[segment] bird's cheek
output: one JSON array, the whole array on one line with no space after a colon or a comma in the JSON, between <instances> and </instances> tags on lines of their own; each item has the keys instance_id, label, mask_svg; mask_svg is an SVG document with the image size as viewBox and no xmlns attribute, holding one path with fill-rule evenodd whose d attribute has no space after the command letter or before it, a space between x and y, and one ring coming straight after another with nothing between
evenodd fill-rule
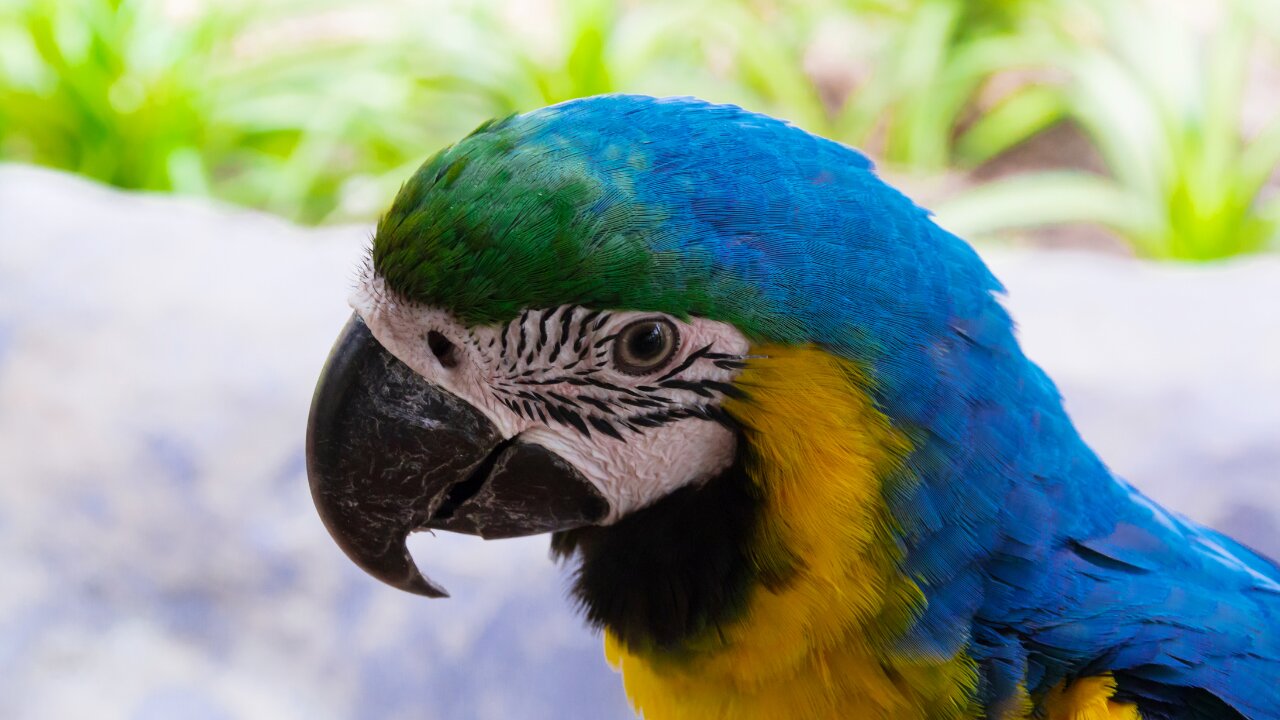
<instances>
[{"instance_id":1,"label":"bird's cheek","mask_svg":"<svg viewBox=\"0 0 1280 720\"><path fill-rule=\"evenodd\" d=\"M642 433L626 433L622 441L598 435L562 434L542 429L530 430L522 435L522 439L543 444L571 464L599 491L609 504L610 512L600 524L610 524L627 514L652 504L681 487L700 483L716 476L732 463L736 450L736 436L732 431L716 423L698 419L689 419L646 430Z\"/></svg>"}]
</instances>

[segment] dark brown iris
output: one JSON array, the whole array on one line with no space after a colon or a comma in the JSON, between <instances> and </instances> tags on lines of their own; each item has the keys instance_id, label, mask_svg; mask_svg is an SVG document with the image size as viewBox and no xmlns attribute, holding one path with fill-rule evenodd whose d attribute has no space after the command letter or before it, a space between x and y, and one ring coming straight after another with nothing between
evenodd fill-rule
<instances>
[{"instance_id":1,"label":"dark brown iris","mask_svg":"<svg viewBox=\"0 0 1280 720\"><path fill-rule=\"evenodd\" d=\"M648 318L633 322L622 329L614 341L613 358L615 366L622 372L633 375L643 375L659 370L669 362L678 348L679 340L678 332L674 324L663 318Z\"/></svg>"}]
</instances>

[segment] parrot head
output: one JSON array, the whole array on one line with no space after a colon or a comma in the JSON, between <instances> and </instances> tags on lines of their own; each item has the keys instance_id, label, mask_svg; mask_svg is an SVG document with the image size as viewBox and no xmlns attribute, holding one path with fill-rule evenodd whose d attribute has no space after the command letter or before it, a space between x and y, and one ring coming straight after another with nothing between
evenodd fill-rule
<instances>
[{"instance_id":1,"label":"parrot head","mask_svg":"<svg viewBox=\"0 0 1280 720\"><path fill-rule=\"evenodd\" d=\"M944 448L966 444L972 404L1000 392L1002 357L1017 354L1007 316L993 296L1000 288L968 245L936 226L920 208L877 178L863 155L772 118L690 99L605 96L580 100L489 123L427 161L404 186L379 225L351 302L355 312L332 351L315 392L307 438L308 471L316 507L337 544L366 572L397 588L433 597L446 594L418 570L404 543L414 530L449 530L494 539L553 532L553 551L580 561L575 592L591 620L632 643L676 644L741 609L753 586L784 587L795 571L822 562L821 554L860 548L876 568L901 562L903 536L924 537L954 505L985 507L972 488L943 487L932 496L930 518L898 516L923 476L953 462ZM884 595L887 580L854 577ZM799 467L827 481L804 487ZM1017 440L995 437L984 440L994 451ZM828 514L840 522L830 533L819 529Z\"/></svg>"}]
</instances>

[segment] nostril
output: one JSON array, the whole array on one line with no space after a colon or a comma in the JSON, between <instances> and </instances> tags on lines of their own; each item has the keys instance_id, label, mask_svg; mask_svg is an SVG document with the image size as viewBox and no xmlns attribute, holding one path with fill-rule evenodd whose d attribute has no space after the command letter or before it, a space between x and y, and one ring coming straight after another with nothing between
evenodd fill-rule
<instances>
[{"instance_id":1,"label":"nostril","mask_svg":"<svg viewBox=\"0 0 1280 720\"><path fill-rule=\"evenodd\" d=\"M432 330L427 333L427 343L430 350L444 368L451 369L457 366L458 362L456 346L440 332Z\"/></svg>"}]
</instances>

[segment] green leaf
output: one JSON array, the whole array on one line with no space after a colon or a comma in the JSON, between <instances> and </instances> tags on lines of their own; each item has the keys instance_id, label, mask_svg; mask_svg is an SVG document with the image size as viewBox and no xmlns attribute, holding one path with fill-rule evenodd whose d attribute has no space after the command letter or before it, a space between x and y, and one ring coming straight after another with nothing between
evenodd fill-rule
<instances>
[{"instance_id":1,"label":"green leaf","mask_svg":"<svg viewBox=\"0 0 1280 720\"><path fill-rule=\"evenodd\" d=\"M1032 85L1010 95L977 119L961 134L956 143L956 153L962 164L975 167L987 162L1059 122L1065 117L1067 104L1060 89Z\"/></svg>"},{"instance_id":2,"label":"green leaf","mask_svg":"<svg viewBox=\"0 0 1280 720\"><path fill-rule=\"evenodd\" d=\"M935 211L940 223L957 234L968 237L988 236L1004 231L1070 223L1096 223L1136 235L1158 234L1162 223L1159 217L1144 213L1142 202L1121 186L1103 177L1078 172L1040 172L1011 177L976 187L939 205Z\"/></svg>"}]
</instances>

